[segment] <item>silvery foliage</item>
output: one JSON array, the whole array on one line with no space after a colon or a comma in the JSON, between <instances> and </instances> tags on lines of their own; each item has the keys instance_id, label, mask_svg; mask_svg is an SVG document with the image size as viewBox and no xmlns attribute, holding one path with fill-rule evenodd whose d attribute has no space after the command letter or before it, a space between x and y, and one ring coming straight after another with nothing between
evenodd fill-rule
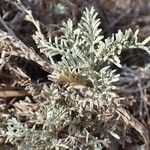
<instances>
[{"instance_id":1,"label":"silvery foliage","mask_svg":"<svg viewBox=\"0 0 150 150\"><path fill-rule=\"evenodd\" d=\"M108 68L108 66L111 62L115 64L120 67L121 67L119 58L118 57L121 52L121 50L137 44L137 37L138 31L134 32L130 29L126 30L124 34L119 30L116 34L114 34L106 39L105 40L102 34L102 30L98 27L100 27L100 19L97 18L98 13L95 13L93 6L89 11L88 7L84 12L80 22L75 30L71 18L65 23L63 23L63 27L61 28L62 34L60 37L50 37L48 41L40 37L38 33L33 36L38 46L41 50L41 52L45 54L51 61L55 70L63 70L63 68L67 68L76 69L83 75L87 75L89 79L93 81L94 86L97 90L99 88L101 92L105 91L104 92L109 94L107 90L110 89L110 90L114 88L112 85L113 82L117 81L118 75L115 76ZM53 63L52 56L58 53L62 55L62 61L57 63ZM104 62L106 64L103 66ZM103 83L103 88L102 86Z\"/></svg>"},{"instance_id":2,"label":"silvery foliage","mask_svg":"<svg viewBox=\"0 0 150 150\"><path fill-rule=\"evenodd\" d=\"M111 122L110 113L113 117L114 109L111 104L112 98L116 95L112 92L115 89L114 82L118 81L119 75L115 75L114 71L109 69L109 64L114 63L120 67L121 67L120 62L118 57L122 49L138 45L137 40L137 36L138 30L134 33L131 29L127 30L123 34L120 30L116 33L104 40L100 26L100 21L97 16L93 7L90 9L86 8L80 22L75 29L71 19L64 23L61 29L62 33L61 37L50 37L47 41L40 32L38 25L38 22L33 21L39 29L33 37L37 45L40 49L41 53L45 54L50 61L55 72L58 73L64 69L68 68L71 70L77 70L77 73L85 76L92 82L93 86L91 87L76 87L69 85L60 86L57 82L53 83L49 86L44 85L40 96L46 99L46 102L41 104L39 109L35 114L32 127L30 127L26 124L23 124L15 119L10 119L8 123L7 140L8 141L14 144L20 142L19 146L27 149L32 148L42 147L46 149L94 149L101 150L103 145L107 145L107 138L103 136L103 140L96 136L101 134L104 131L106 133L117 136L113 132L116 125L116 121ZM56 54L62 54L62 60L58 62L53 62L53 56ZM105 113L109 113L109 118L105 117ZM94 114L95 119L91 118Z\"/></svg>"}]
</instances>

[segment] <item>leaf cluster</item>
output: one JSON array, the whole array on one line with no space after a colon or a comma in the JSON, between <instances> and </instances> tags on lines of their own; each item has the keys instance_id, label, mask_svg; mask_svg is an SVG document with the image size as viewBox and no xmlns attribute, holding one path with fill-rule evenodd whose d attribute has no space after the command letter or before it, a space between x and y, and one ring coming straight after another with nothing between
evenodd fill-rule
<instances>
[{"instance_id":1,"label":"leaf cluster","mask_svg":"<svg viewBox=\"0 0 150 150\"><path fill-rule=\"evenodd\" d=\"M61 36L51 37L47 40L42 33L40 27L39 22L34 20L32 13L22 6L17 4L17 6L27 13L27 19L33 23L37 29L37 32L32 36L41 52L49 59L50 65L53 69L49 79L53 82L49 85L43 85L42 90L39 94L34 97L36 102L42 100L37 111L33 112L32 121L24 123L14 118L10 119L8 122L8 128L6 132L7 141L16 144L25 149L33 148L38 149L72 149L76 150L81 149L87 149L100 150L104 146L108 146L108 139L109 135L119 138L114 132L115 131L119 116L117 114L115 109L116 105L112 102L116 96L114 92L115 87L114 83L119 80L119 76L109 68L110 63L113 63L121 67L119 59L119 55L124 48L128 48L134 46L138 46L137 39L138 30L134 33L131 29L127 30L123 34L120 30L115 34L105 40L102 34L102 29L100 29L100 19L97 19L97 14L93 7L90 9L86 8L79 24L75 28L71 19L64 23L61 29ZM54 60L54 56L59 55L61 55L61 60L57 61Z\"/></svg>"}]
</instances>

